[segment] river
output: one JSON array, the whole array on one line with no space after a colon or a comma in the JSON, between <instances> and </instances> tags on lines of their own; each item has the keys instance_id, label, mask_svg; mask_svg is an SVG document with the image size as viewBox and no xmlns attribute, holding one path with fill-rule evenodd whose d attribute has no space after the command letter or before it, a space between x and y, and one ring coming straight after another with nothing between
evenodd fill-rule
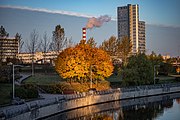
<instances>
[{"instance_id":1,"label":"river","mask_svg":"<svg viewBox=\"0 0 180 120\"><path fill-rule=\"evenodd\" d=\"M65 120L69 119L74 120L74 119L79 120L180 120L180 93L175 93L171 94L167 94L165 95L153 96L140 98L123 100L119 101L111 102L95 105L85 107L68 111L47 117L46 120Z\"/></svg>"}]
</instances>

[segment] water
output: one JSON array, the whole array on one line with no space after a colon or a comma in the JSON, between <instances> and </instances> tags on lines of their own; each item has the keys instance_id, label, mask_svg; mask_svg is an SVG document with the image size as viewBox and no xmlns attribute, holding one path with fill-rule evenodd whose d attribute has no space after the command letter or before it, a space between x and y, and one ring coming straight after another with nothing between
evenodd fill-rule
<instances>
[{"instance_id":1,"label":"water","mask_svg":"<svg viewBox=\"0 0 180 120\"><path fill-rule=\"evenodd\" d=\"M66 112L61 113L49 117L45 119L48 120L65 120L69 119L74 120L74 119L79 120L180 120L180 93L173 93L175 94L170 94L158 96L154 96L141 98L135 99L124 100L112 102L101 104L85 107L73 110Z\"/></svg>"}]
</instances>

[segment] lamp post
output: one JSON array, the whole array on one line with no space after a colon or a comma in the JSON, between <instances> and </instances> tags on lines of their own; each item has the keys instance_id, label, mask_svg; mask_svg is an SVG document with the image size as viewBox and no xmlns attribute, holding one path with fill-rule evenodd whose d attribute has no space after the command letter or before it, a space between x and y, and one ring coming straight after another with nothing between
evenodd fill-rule
<instances>
[{"instance_id":1,"label":"lamp post","mask_svg":"<svg viewBox=\"0 0 180 120\"><path fill-rule=\"evenodd\" d=\"M156 67L159 67L161 65L154 65L154 84L155 84L156 72Z\"/></svg>"},{"instance_id":2,"label":"lamp post","mask_svg":"<svg viewBox=\"0 0 180 120\"><path fill-rule=\"evenodd\" d=\"M14 70L15 72L15 67L23 67L23 65L13 65L13 77L12 90L13 88L12 93L12 97L13 101L15 97L15 77Z\"/></svg>"}]
</instances>

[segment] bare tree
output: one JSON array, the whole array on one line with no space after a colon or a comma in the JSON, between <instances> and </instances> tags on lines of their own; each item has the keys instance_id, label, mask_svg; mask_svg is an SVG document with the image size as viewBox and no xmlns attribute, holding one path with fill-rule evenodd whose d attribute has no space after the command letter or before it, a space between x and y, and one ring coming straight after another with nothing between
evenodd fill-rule
<instances>
[{"instance_id":1,"label":"bare tree","mask_svg":"<svg viewBox=\"0 0 180 120\"><path fill-rule=\"evenodd\" d=\"M28 50L31 54L32 62L32 77L34 74L34 55L36 51L37 51L40 46L40 42L39 44L38 39L39 36L37 31L35 30L34 29L32 33L31 31L30 38L29 42L26 44L26 46Z\"/></svg>"},{"instance_id":2,"label":"bare tree","mask_svg":"<svg viewBox=\"0 0 180 120\"><path fill-rule=\"evenodd\" d=\"M49 48L50 42L48 41L49 39L46 32L45 31L42 39L41 42L41 50L43 53L43 58L45 64L46 58L46 54L49 50Z\"/></svg>"}]
</instances>

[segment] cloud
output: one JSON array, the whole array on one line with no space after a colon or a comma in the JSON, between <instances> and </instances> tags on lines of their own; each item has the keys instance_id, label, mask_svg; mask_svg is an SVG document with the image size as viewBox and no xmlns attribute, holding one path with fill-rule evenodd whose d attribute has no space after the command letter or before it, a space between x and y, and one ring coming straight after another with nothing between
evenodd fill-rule
<instances>
[{"instance_id":1,"label":"cloud","mask_svg":"<svg viewBox=\"0 0 180 120\"><path fill-rule=\"evenodd\" d=\"M176 25L171 25L159 24L152 24L146 23L146 25L157 27L170 28L176 29L180 29L180 26L179 25L175 26Z\"/></svg>"},{"instance_id":2,"label":"cloud","mask_svg":"<svg viewBox=\"0 0 180 120\"><path fill-rule=\"evenodd\" d=\"M74 16L79 17L83 17L87 18L96 17L94 16L85 14L68 11L58 10L50 10L42 8L34 8L23 6L14 6L6 5L4 6L0 6L0 8L10 8L15 9L26 10L39 12L43 12L55 14L60 14Z\"/></svg>"}]
</instances>

